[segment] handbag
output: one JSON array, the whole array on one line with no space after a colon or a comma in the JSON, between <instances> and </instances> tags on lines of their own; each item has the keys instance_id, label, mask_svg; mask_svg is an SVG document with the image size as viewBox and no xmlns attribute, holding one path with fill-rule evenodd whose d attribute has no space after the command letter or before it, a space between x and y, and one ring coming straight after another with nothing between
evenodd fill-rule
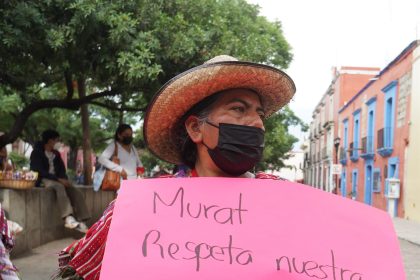
<instances>
[{"instance_id":1,"label":"handbag","mask_svg":"<svg viewBox=\"0 0 420 280\"><path fill-rule=\"evenodd\" d=\"M101 189L105 191L115 191L119 189L120 187L121 176L119 172L114 171L107 169L106 169L103 180L102 179ZM111 158L111 161L119 165L120 161L118 157L118 149L116 141L115 143L115 147L113 155Z\"/></svg>"}]
</instances>

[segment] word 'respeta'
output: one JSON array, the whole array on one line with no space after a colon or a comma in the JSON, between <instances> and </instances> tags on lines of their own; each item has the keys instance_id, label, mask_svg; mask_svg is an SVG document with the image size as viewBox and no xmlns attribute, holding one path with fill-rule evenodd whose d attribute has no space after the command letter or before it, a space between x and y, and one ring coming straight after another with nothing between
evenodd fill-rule
<instances>
[{"instance_id":1,"label":"word 'respeta'","mask_svg":"<svg viewBox=\"0 0 420 280\"><path fill-rule=\"evenodd\" d=\"M150 230L144 237L142 245L142 256L147 257L152 249L156 253L156 249L162 259L169 258L175 260L195 260L195 267L196 271L199 271L202 260L212 261L227 262L231 265L233 264L246 265L252 262L252 252L238 247L233 246L233 239L230 234L227 246L212 245L205 243L197 243L190 241L185 242L181 245L173 242L165 245L161 238L161 234L159 230Z\"/></svg>"}]
</instances>

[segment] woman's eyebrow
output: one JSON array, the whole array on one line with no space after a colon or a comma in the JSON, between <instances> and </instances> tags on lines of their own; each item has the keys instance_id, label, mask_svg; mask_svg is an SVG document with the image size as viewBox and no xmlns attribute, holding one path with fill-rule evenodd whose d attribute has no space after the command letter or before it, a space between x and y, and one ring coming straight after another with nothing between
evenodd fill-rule
<instances>
[{"instance_id":1,"label":"woman's eyebrow","mask_svg":"<svg viewBox=\"0 0 420 280\"><path fill-rule=\"evenodd\" d=\"M231 99L225 104L228 105L232 103L239 102L243 104L246 108L250 108L251 106L251 104L250 104L244 100L239 98L233 98ZM258 106L256 109L256 111L265 113L264 109L262 107Z\"/></svg>"}]
</instances>

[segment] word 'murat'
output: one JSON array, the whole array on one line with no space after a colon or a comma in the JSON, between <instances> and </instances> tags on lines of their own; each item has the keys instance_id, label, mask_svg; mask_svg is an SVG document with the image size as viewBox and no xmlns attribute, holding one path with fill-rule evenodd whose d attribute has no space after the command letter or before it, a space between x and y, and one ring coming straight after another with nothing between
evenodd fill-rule
<instances>
[{"instance_id":1,"label":"word 'murat'","mask_svg":"<svg viewBox=\"0 0 420 280\"><path fill-rule=\"evenodd\" d=\"M158 205L160 204L169 207L175 207L179 212L179 216L182 218L186 216L197 219L201 218L210 219L220 224L242 224L243 220L243 212L249 211L242 208L242 195L240 192L237 207L222 207L218 205L206 205L202 203L197 203L196 207L189 202L185 202L185 191L181 186L178 190L174 197L167 202L161 198L161 196L156 192L154 192L153 203L153 213L156 214L158 210Z\"/></svg>"}]
</instances>

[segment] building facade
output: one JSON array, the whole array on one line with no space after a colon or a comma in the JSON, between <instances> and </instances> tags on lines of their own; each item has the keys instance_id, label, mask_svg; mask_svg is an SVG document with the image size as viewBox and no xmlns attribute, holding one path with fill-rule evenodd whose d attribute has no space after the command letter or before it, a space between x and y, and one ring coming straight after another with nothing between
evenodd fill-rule
<instances>
[{"instance_id":1,"label":"building facade","mask_svg":"<svg viewBox=\"0 0 420 280\"><path fill-rule=\"evenodd\" d=\"M414 162L419 160L419 134L418 119L414 120L416 108L412 106L412 96L416 96L416 103L420 93L419 89L420 69L418 62L419 48L419 43L416 41L411 44L379 73L375 78L371 80L347 102L341 106L338 112L338 134L340 139L339 160L342 165L342 171L340 178L339 194L378 208L388 211L391 216L406 217L403 204L414 205L419 203L418 198L413 198L413 196L419 197L419 182L415 187L414 172ZM405 188L405 176L411 177L412 186ZM413 206L411 215L418 217L415 213L417 208ZM417 154L411 156L412 152ZM413 142L409 139L413 137ZM411 164L411 168L406 167Z\"/></svg>"},{"instance_id":2,"label":"building facade","mask_svg":"<svg viewBox=\"0 0 420 280\"><path fill-rule=\"evenodd\" d=\"M305 184L311 185L317 188L330 192L334 190L336 183L336 178L332 173L333 164L337 163L337 152L334 145L334 140L338 135L338 129L336 124L338 123L338 110L372 78L378 74L379 68L353 67L341 67L340 69L334 68L332 81L327 90L315 108L310 126L309 141L308 145L309 149L305 156L304 169Z\"/></svg>"},{"instance_id":3,"label":"building facade","mask_svg":"<svg viewBox=\"0 0 420 280\"><path fill-rule=\"evenodd\" d=\"M420 161L420 96L420 48L418 43L417 46L413 51L412 56L412 78L411 83L409 127L409 142L407 147L406 160L406 168L404 174L405 179L404 194L404 198L403 202L405 211L405 218L414 220L420 223L420 169L419 165Z\"/></svg>"}]
</instances>

